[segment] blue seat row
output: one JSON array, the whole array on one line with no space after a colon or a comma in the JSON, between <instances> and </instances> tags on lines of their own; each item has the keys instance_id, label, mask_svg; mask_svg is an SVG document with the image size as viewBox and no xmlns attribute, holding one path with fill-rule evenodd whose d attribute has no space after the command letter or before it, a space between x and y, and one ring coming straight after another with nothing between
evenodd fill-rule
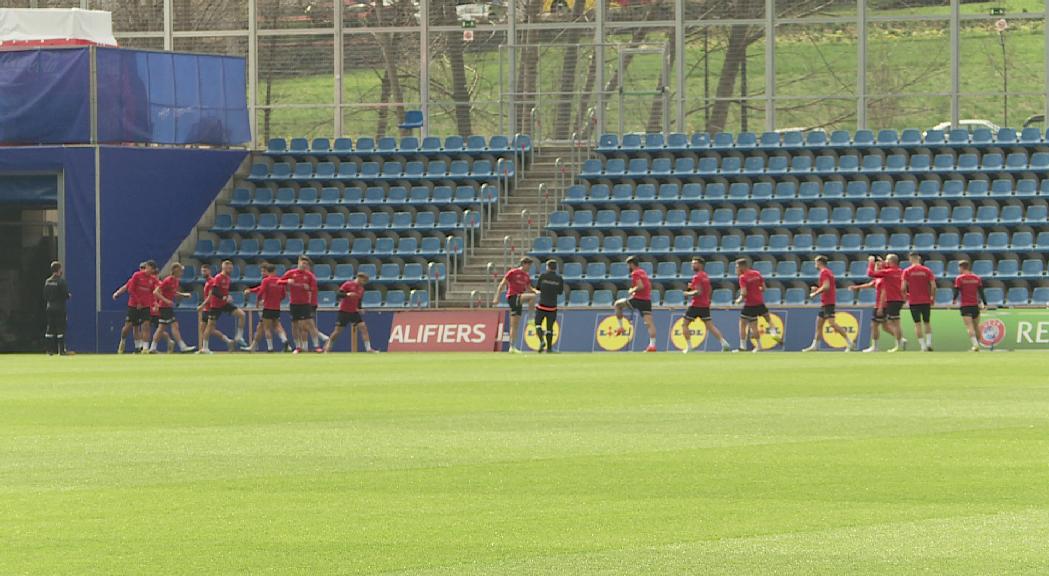
<instances>
[{"instance_id":1,"label":"blue seat row","mask_svg":"<svg viewBox=\"0 0 1049 576\"><path fill-rule=\"evenodd\" d=\"M653 208L642 211L634 209L616 209L560 211L552 212L549 217L548 229L578 229L584 231L591 229L686 228L721 227L725 228L772 227L820 227L933 226L988 225L1014 226L1025 225L1044 225L1049 217L1049 207L1045 204L1033 204L1025 208L1019 204L974 206L970 205L945 206L937 205L928 207L920 206L882 206L854 206L846 204L837 207L815 206L811 208L770 206L760 209L750 207L738 208L699 208L690 210Z\"/></svg>"},{"instance_id":2,"label":"blue seat row","mask_svg":"<svg viewBox=\"0 0 1049 576\"><path fill-rule=\"evenodd\" d=\"M341 258L370 256L431 257L446 254L446 241L439 238L427 237L420 240L410 236L404 236L396 239L385 237L375 239L367 238L334 238L329 241L323 238L312 238L307 241L297 238L288 238L284 242L276 238L268 238L261 241L251 238L238 241L231 238L221 239L217 245L212 241L207 239L198 240L193 256L198 259L225 258L277 258L294 259L303 254L316 258L327 257L337 259ZM457 238L452 241L461 251L461 239Z\"/></svg>"},{"instance_id":3,"label":"blue seat row","mask_svg":"<svg viewBox=\"0 0 1049 576\"><path fill-rule=\"evenodd\" d=\"M713 135L703 132L691 134L672 133L665 136L661 133L625 134L621 140L614 134L604 134L599 137L597 151L602 153L621 152L657 152L662 151L771 149L790 148L833 148L951 146L1032 145L1048 141L1041 130L1034 127L1028 127L1019 132L1011 128L1002 128L996 133L984 128L972 130L962 129L921 131L916 129L906 129L899 133L894 130L858 130L854 134L841 130L828 133L819 130L806 132L799 131L754 133L742 132L737 135L721 131Z\"/></svg>"},{"instance_id":4,"label":"blue seat row","mask_svg":"<svg viewBox=\"0 0 1049 576\"><path fill-rule=\"evenodd\" d=\"M513 176L514 164L512 160L499 159L495 164L488 160L477 160L473 162L458 160L448 163L443 160L434 160L429 162L411 161L403 164L399 161L375 162L364 162L359 166L353 162L318 162L315 167L311 162L300 162L293 165L288 162L278 162L270 166L265 163L254 163L247 180L255 182L273 181L277 182L348 181L394 181L457 180L489 180Z\"/></svg>"},{"instance_id":5,"label":"blue seat row","mask_svg":"<svg viewBox=\"0 0 1049 576\"><path fill-rule=\"evenodd\" d=\"M906 233L870 233L865 236L857 233L836 234L828 233L770 234L727 234L720 236L706 234L696 237L688 235L627 236L607 236L602 239L597 236L584 236L578 239L574 236L540 237L533 241L532 253L538 256L557 256L617 254L726 254L730 255L764 253L780 254L793 253L872 253L889 251L904 252L914 250L928 253L939 252L1038 252L1049 251L1049 231L1039 232L1036 240L1032 232L1023 231L1010 234L1003 232L966 232L918 233L913 235Z\"/></svg>"},{"instance_id":6,"label":"blue seat row","mask_svg":"<svg viewBox=\"0 0 1049 576\"><path fill-rule=\"evenodd\" d=\"M379 211L369 214L360 211L347 214L340 212L311 212L301 215L297 212L265 213L242 212L235 214L218 214L211 231L217 233L231 232L246 233L265 233L371 231L407 231L454 230L480 226L480 214L476 212L461 213L454 211L433 212L425 210L388 213Z\"/></svg>"},{"instance_id":7,"label":"blue seat row","mask_svg":"<svg viewBox=\"0 0 1049 576\"><path fill-rule=\"evenodd\" d=\"M1024 173L1030 171L1049 172L1049 152L1036 152L1028 158L1026 154L1018 153L1009 154L1006 159L996 153L984 155L982 160L975 154L938 154L933 158L926 154L914 154L908 163L904 155L892 155L885 159L878 155L859 156L850 154L837 157L828 155L812 157L806 155L765 157L753 156L743 158L732 156L720 158L702 157L697 160L691 157L665 158L633 158L629 159L611 158L603 162L598 159L585 160L579 176L584 180L605 179L674 178L701 176L745 176L814 175L823 176L864 174L868 175L889 174L967 173L986 172Z\"/></svg>"},{"instance_id":8,"label":"blue seat row","mask_svg":"<svg viewBox=\"0 0 1049 576\"><path fill-rule=\"evenodd\" d=\"M1021 198L1049 197L1049 179L1043 180L1041 186L1033 179L1021 179L971 180L967 181L952 179L946 180L929 179L920 181L910 180L881 180L825 181L732 183L712 182L704 184L699 182L654 184L648 183L592 184L577 184L567 188L564 201L569 204L723 201L770 201L848 199L852 200L875 199L892 199Z\"/></svg>"},{"instance_id":9,"label":"blue seat row","mask_svg":"<svg viewBox=\"0 0 1049 576\"><path fill-rule=\"evenodd\" d=\"M401 186L384 187L380 186L366 187L348 187L344 189L336 187L326 187L319 190L310 186L299 189L288 187L274 189L263 187L254 189L236 188L228 205L236 207L259 206L301 206L305 207L320 206L366 205L443 204L471 205L481 203L491 203L497 201L498 188L488 185L479 186L462 185L457 187L445 186L413 186L409 188Z\"/></svg>"},{"instance_id":10,"label":"blue seat row","mask_svg":"<svg viewBox=\"0 0 1049 576\"><path fill-rule=\"evenodd\" d=\"M311 141L306 138L293 138L289 141L283 138L273 138L269 140L266 153L274 155L355 155L412 154L449 154L472 153L504 154L531 150L531 139L526 135L519 135L512 140L505 136L492 136L487 142L483 136L448 136L443 140L439 137L425 137L421 140L415 137L402 137L399 142L395 137L382 137L377 139L369 137L358 138L355 143L351 138L315 138Z\"/></svg>"}]
</instances>

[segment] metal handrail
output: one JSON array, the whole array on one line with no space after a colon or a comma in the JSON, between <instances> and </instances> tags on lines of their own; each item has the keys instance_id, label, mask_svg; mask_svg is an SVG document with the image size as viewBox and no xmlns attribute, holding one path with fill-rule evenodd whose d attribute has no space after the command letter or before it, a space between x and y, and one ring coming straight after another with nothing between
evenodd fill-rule
<instances>
[{"instance_id":1,"label":"metal handrail","mask_svg":"<svg viewBox=\"0 0 1049 576\"><path fill-rule=\"evenodd\" d=\"M488 292L494 292L497 283L495 279L497 275L495 268L494 262L488 262L486 265L486 287Z\"/></svg>"},{"instance_id":2,"label":"metal handrail","mask_svg":"<svg viewBox=\"0 0 1049 576\"><path fill-rule=\"evenodd\" d=\"M533 222L527 209L522 209L520 214L521 218L521 229L522 235L528 238L532 237L531 231ZM527 236L524 235L527 231Z\"/></svg>"},{"instance_id":3,"label":"metal handrail","mask_svg":"<svg viewBox=\"0 0 1049 576\"><path fill-rule=\"evenodd\" d=\"M550 212L549 199L550 201L550 194L546 187L546 183L540 183L538 189L538 194L541 205L544 213L549 214Z\"/></svg>"},{"instance_id":4,"label":"metal handrail","mask_svg":"<svg viewBox=\"0 0 1049 576\"><path fill-rule=\"evenodd\" d=\"M510 256L512 249L512 236L506 235L503 240L503 268L509 268Z\"/></svg>"}]
</instances>

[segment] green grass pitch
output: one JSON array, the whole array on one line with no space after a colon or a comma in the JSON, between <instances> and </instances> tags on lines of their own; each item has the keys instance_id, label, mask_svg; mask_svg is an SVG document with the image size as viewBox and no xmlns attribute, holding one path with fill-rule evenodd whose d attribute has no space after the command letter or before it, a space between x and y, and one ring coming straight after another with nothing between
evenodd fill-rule
<instances>
[{"instance_id":1,"label":"green grass pitch","mask_svg":"<svg viewBox=\"0 0 1049 576\"><path fill-rule=\"evenodd\" d=\"M0 374L0 574L378 574L411 575L550 574L829 574L1049 574L1049 376L1045 356L1032 353L934 354L784 354L628 354L539 356L390 354L385 355L157 357L3 357Z\"/></svg>"}]
</instances>

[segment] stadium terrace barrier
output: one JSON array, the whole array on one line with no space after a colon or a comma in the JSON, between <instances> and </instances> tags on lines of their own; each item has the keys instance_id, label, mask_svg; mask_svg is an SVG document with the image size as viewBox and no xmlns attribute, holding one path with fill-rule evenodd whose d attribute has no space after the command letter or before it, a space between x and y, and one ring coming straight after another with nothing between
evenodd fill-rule
<instances>
[{"instance_id":1,"label":"stadium terrace barrier","mask_svg":"<svg viewBox=\"0 0 1049 576\"><path fill-rule=\"evenodd\" d=\"M381 351L488 351L506 349L507 311L448 310L444 311L388 311L363 313L374 346ZM641 352L648 342L641 319L627 314L624 324L626 334L617 337L612 332L618 325L611 309L561 310L555 325L555 350L562 352ZM1049 350L1049 309L1003 308L984 312L981 318L980 338L983 345L994 350ZM775 307L770 309L774 323L785 332L785 346L774 347L776 351L799 351L811 343L818 307ZM937 351L968 351L969 342L957 309L937 308L933 311L934 346ZM657 330L657 346L660 351L676 352L683 349L685 337L682 327L684 309L656 309L653 314ZM871 308L843 307L838 310L837 322L854 338L858 335L861 348L869 344ZM100 315L100 350L115 351L124 317L122 312L104 311ZM730 343L738 345L738 309L715 309L712 318ZM707 335L700 321L692 325L691 344L696 352L720 352L719 342ZM539 345L530 310L524 318L525 328L517 343L520 350L535 351ZM191 311L179 310L176 314L187 342L194 343L196 315ZM333 309L318 312L318 327L330 334L338 314ZM821 341L821 350L834 350L843 345L835 334L828 331ZM905 335L911 342L910 350L917 349L909 316L905 308L902 326ZM219 328L229 336L233 333L233 322L227 315L219 321ZM334 351L345 352L350 350L350 337L345 334L335 346ZM258 324L257 311L249 310L250 325ZM893 345L887 336L880 341L883 351ZM763 347L773 346L771 338L764 336ZM284 317L285 329L290 331L289 321ZM213 350L223 349L213 340ZM759 320L763 333L767 325Z\"/></svg>"}]
</instances>

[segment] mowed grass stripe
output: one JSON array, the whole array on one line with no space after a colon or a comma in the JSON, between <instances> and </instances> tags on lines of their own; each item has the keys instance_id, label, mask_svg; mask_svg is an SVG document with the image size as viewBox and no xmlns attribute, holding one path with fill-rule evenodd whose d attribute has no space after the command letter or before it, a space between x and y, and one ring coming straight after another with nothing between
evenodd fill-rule
<instances>
[{"instance_id":1,"label":"mowed grass stripe","mask_svg":"<svg viewBox=\"0 0 1049 576\"><path fill-rule=\"evenodd\" d=\"M77 357L67 360L12 356L0 395L0 496L9 505L0 520L0 573L532 574L767 573L776 565L779 573L1019 573L1049 566L1038 536L1048 529L1044 455L1049 453L1049 390L1040 354L831 355L623 355L508 358L486 355L156 358Z\"/></svg>"}]
</instances>

